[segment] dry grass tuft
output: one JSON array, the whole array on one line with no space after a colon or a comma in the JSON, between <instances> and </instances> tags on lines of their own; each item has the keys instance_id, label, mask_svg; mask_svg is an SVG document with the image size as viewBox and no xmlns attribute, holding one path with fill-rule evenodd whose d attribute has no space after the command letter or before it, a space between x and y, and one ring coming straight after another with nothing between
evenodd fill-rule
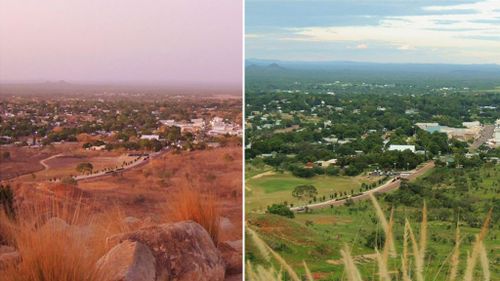
<instances>
[{"instance_id":1,"label":"dry grass tuft","mask_svg":"<svg viewBox=\"0 0 500 281\"><path fill-rule=\"evenodd\" d=\"M69 204L52 202L44 207L39 206L32 208L20 210L16 221L9 221L4 215L0 216L0 223L3 235L7 237L6 241L17 249L21 258L19 264L12 264L6 267L0 273L2 280L19 281L95 281L107 280L104 273L98 272L95 266L96 261L106 252L105 238L102 234L101 230L106 228L83 210L80 204L70 209ZM49 218L57 218L68 222L69 226L61 224L44 224Z\"/></svg>"},{"instance_id":2,"label":"dry grass tuft","mask_svg":"<svg viewBox=\"0 0 500 281\"><path fill-rule=\"evenodd\" d=\"M492 210L491 208L486 217L480 232L476 237L475 243L472 248L472 251L468 257L467 264L464 275L464 281L473 281L473 276L474 270L476 266L478 257L479 257L482 245L483 245L483 241L488 231L491 218L492 214Z\"/></svg>"},{"instance_id":3,"label":"dry grass tuft","mask_svg":"<svg viewBox=\"0 0 500 281\"><path fill-rule=\"evenodd\" d=\"M353 259L351 255L349 247L346 245L344 245L344 249L340 250L340 251L347 275L347 279L350 281L361 281L361 275L355 264Z\"/></svg>"},{"instance_id":4,"label":"dry grass tuft","mask_svg":"<svg viewBox=\"0 0 500 281\"><path fill-rule=\"evenodd\" d=\"M305 270L306 280L310 281L314 281L314 279L308 267L306 262L304 261L303 260L303 265Z\"/></svg>"},{"instance_id":5,"label":"dry grass tuft","mask_svg":"<svg viewBox=\"0 0 500 281\"><path fill-rule=\"evenodd\" d=\"M263 256L267 256L272 255L275 260L282 266L288 274L291 280L296 281L301 281L301 280L297 274L287 262L277 253L268 246L259 236L255 231L250 228L247 227L247 230L251 236L252 239L259 250ZM268 259L270 259L269 256Z\"/></svg>"},{"instance_id":6,"label":"dry grass tuft","mask_svg":"<svg viewBox=\"0 0 500 281\"><path fill-rule=\"evenodd\" d=\"M193 188L186 187L182 187L178 193L172 199L169 207L173 209L172 213L174 221L180 221L191 220L201 225L210 235L215 244L217 245L219 241L220 223L220 211L218 204L217 197L213 194L203 194Z\"/></svg>"},{"instance_id":7,"label":"dry grass tuft","mask_svg":"<svg viewBox=\"0 0 500 281\"><path fill-rule=\"evenodd\" d=\"M408 247L409 231L406 222L405 223L403 238L403 246L402 261L401 265L402 277L403 281L411 281L411 280L408 274Z\"/></svg>"},{"instance_id":8,"label":"dry grass tuft","mask_svg":"<svg viewBox=\"0 0 500 281\"><path fill-rule=\"evenodd\" d=\"M374 195L370 192L370 198L373 205L375 209L377 217L382 226L386 236L392 236L392 231L389 230L389 223L388 223L384 213L377 200ZM395 246L394 244L394 240L390 238L389 250L389 254L390 252L391 256L395 256L396 254Z\"/></svg>"}]
</instances>

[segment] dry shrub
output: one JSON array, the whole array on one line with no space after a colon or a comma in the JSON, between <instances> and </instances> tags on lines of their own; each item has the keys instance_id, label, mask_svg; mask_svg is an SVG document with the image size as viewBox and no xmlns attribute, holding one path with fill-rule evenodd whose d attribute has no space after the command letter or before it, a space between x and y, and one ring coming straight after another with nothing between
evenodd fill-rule
<instances>
[{"instance_id":1,"label":"dry shrub","mask_svg":"<svg viewBox=\"0 0 500 281\"><path fill-rule=\"evenodd\" d=\"M74 202L62 203L51 202L44 205L40 205L35 207L19 209L19 214L16 221L9 220L4 214L0 215L1 235L6 238L7 243L15 247L19 252L21 259L19 263L7 266L0 271L1 280L16 281L97 281L106 280L105 272L98 272L95 263L108 249L105 242L106 234L112 234L104 224L99 221L78 203L75 207ZM45 224L47 219L56 218L66 221L70 226L62 227L57 224Z\"/></svg>"},{"instance_id":2,"label":"dry shrub","mask_svg":"<svg viewBox=\"0 0 500 281\"><path fill-rule=\"evenodd\" d=\"M182 187L176 195L171 199L171 203L170 207L173 221L180 221L191 220L201 225L210 235L216 246L219 240L220 222L220 210L218 206L217 197L211 193L202 193L198 190L188 187Z\"/></svg>"}]
</instances>

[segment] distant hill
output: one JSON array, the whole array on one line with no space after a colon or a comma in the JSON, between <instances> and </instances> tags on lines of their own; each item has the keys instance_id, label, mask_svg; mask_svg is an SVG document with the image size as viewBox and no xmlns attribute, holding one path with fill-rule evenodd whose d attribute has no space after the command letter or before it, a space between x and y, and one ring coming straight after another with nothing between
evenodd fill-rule
<instances>
[{"instance_id":1,"label":"distant hill","mask_svg":"<svg viewBox=\"0 0 500 281\"><path fill-rule=\"evenodd\" d=\"M339 61L312 62L248 59L246 62L246 76L247 80L258 79L270 79L277 78L331 80L331 79L348 80L379 81L389 81L396 82L400 81L425 80L438 80L467 81L471 82L476 81L496 81L492 84L500 85L500 65L492 64L454 64L400 63L382 63Z\"/></svg>"}]
</instances>

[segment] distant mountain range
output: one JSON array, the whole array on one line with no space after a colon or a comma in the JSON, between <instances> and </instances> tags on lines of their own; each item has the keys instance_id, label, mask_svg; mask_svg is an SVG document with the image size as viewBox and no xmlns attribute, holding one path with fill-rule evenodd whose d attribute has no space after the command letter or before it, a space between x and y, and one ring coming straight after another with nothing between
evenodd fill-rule
<instances>
[{"instance_id":1,"label":"distant mountain range","mask_svg":"<svg viewBox=\"0 0 500 281\"><path fill-rule=\"evenodd\" d=\"M382 63L339 61L313 62L288 61L249 59L245 62L247 78L255 78L268 76L291 77L297 78L302 77L314 76L319 79L334 76L340 79L345 78L362 77L387 80L393 78L398 80L415 78L422 79L480 80L491 80L500 81L500 65L494 64L455 64L401 63Z\"/></svg>"},{"instance_id":2,"label":"distant mountain range","mask_svg":"<svg viewBox=\"0 0 500 281\"><path fill-rule=\"evenodd\" d=\"M368 70L377 71L397 71L431 73L495 73L500 75L500 65L494 64L450 64L408 63L380 63L364 62L342 61L330 61L318 62L312 61L308 62L294 61L263 60L255 59L249 59L245 62L247 70L264 70L262 69L281 70L287 69L294 70L322 70L327 71L350 70L354 71L359 70L364 71Z\"/></svg>"}]
</instances>

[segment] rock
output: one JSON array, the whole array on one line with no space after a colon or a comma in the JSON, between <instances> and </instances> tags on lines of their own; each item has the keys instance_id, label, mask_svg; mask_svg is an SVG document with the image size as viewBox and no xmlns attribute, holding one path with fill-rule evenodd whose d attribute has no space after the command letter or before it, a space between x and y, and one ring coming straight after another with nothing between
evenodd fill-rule
<instances>
[{"instance_id":1,"label":"rock","mask_svg":"<svg viewBox=\"0 0 500 281\"><path fill-rule=\"evenodd\" d=\"M219 243L218 247L222 255L224 261L226 265L226 274L231 274L231 275L235 274L242 273L242 249L241 245L242 241L238 240L236 241L225 241Z\"/></svg>"},{"instance_id":2,"label":"rock","mask_svg":"<svg viewBox=\"0 0 500 281\"><path fill-rule=\"evenodd\" d=\"M105 255L98 260L96 264L98 269L106 276L106 280L113 281L155 281L155 259L148 247L141 243L127 240L114 247Z\"/></svg>"},{"instance_id":3,"label":"rock","mask_svg":"<svg viewBox=\"0 0 500 281\"><path fill-rule=\"evenodd\" d=\"M198 224L192 221L182 222L152 226L128 233L113 237L108 239L108 242L117 242L128 240L141 242L146 245L151 249L156 261L156 272L157 280L198 281L223 281L225 274L225 265L220 253L214 244L206 230Z\"/></svg>"},{"instance_id":4,"label":"rock","mask_svg":"<svg viewBox=\"0 0 500 281\"><path fill-rule=\"evenodd\" d=\"M224 242L228 244L235 249L240 252L242 252L243 247L242 249L243 243L241 239L239 240L226 241Z\"/></svg>"},{"instance_id":5,"label":"rock","mask_svg":"<svg viewBox=\"0 0 500 281\"><path fill-rule=\"evenodd\" d=\"M14 252L17 250L13 247L5 245L0 245L0 255L5 253L9 253Z\"/></svg>"},{"instance_id":6,"label":"rock","mask_svg":"<svg viewBox=\"0 0 500 281\"><path fill-rule=\"evenodd\" d=\"M136 229L142 226L142 221L139 219L135 217L130 216L125 218L121 222L131 229Z\"/></svg>"},{"instance_id":7,"label":"rock","mask_svg":"<svg viewBox=\"0 0 500 281\"><path fill-rule=\"evenodd\" d=\"M244 280L242 274L242 273L238 274L232 275L226 277L225 281L239 281Z\"/></svg>"},{"instance_id":8,"label":"rock","mask_svg":"<svg viewBox=\"0 0 500 281\"><path fill-rule=\"evenodd\" d=\"M56 217L53 217L46 221L46 223L39 229L43 231L61 232L67 230L67 228L70 226L64 220Z\"/></svg>"},{"instance_id":9,"label":"rock","mask_svg":"<svg viewBox=\"0 0 500 281\"><path fill-rule=\"evenodd\" d=\"M1 253L0 256L0 269L7 267L7 266L15 264L20 262L21 260L21 258L19 252L15 251L11 252Z\"/></svg>"},{"instance_id":10,"label":"rock","mask_svg":"<svg viewBox=\"0 0 500 281\"><path fill-rule=\"evenodd\" d=\"M225 217L221 217L220 222L220 229L226 231L230 230L235 227L234 226L230 220L231 219L229 219Z\"/></svg>"}]
</instances>

